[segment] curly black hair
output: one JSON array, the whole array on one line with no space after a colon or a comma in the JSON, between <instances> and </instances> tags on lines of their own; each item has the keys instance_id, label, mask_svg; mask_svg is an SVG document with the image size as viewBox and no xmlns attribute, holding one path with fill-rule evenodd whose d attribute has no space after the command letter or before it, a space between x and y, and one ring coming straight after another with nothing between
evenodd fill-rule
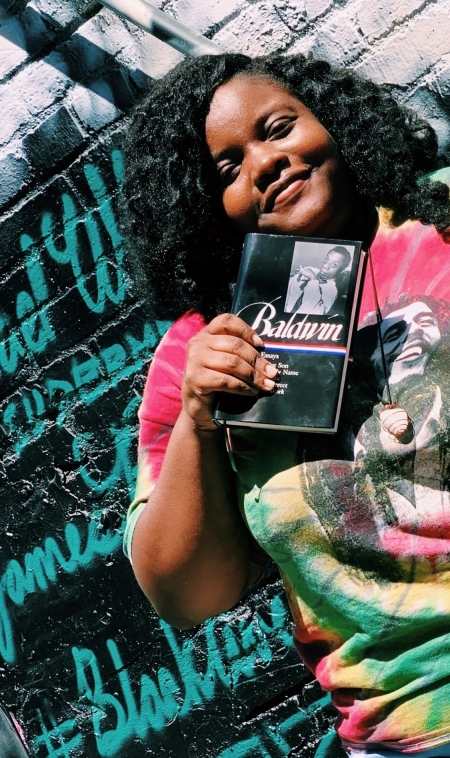
<instances>
[{"instance_id":1,"label":"curly black hair","mask_svg":"<svg viewBox=\"0 0 450 758\"><path fill-rule=\"evenodd\" d=\"M236 278L243 238L231 228L222 206L219 176L206 144L205 123L212 98L217 88L238 74L267 77L283 86L306 105L331 134L352 175L358 193L375 204L393 210L397 218L414 218L443 230L450 225L449 188L441 182L419 181L425 174L437 167L437 142L433 129L413 112L397 103L387 88L362 79L350 71L333 68L329 63L302 56L268 56L252 59L239 53L186 59L162 79L153 84L150 91L135 109L125 147L126 167L124 190L128 214L128 234L134 275L150 306L153 315L159 318L175 318L190 309L198 310L207 320L230 308L232 286Z\"/></svg>"}]
</instances>

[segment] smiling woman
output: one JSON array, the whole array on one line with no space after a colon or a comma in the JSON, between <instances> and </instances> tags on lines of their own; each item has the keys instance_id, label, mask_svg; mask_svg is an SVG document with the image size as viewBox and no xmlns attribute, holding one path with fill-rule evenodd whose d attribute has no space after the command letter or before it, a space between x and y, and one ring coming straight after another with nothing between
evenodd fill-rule
<instances>
[{"instance_id":1,"label":"smiling woman","mask_svg":"<svg viewBox=\"0 0 450 758\"><path fill-rule=\"evenodd\" d=\"M396 103L386 90L321 62L299 56L250 59L238 54L187 60L156 85L135 113L129 140L125 191L130 213L130 237L143 285L159 318L178 317L154 355L140 412L139 463L136 496L129 513L125 542L138 581L160 615L182 629L230 608L259 577L268 553L280 567L295 625L295 643L303 660L332 698L337 711L336 727L348 754L376 758L415 752L423 758L450 755L450 650L447 631L450 617L450 354L447 341L450 292L450 258L445 229L450 225L448 171L439 167L436 141L430 126ZM274 388L278 368L261 355L262 338L236 316L227 315L244 232L361 239L370 253L383 319L379 324L370 276L364 284L360 321L339 433L335 437L238 428L229 438L237 473L232 471L222 433L211 420L217 390L251 397ZM301 308L308 289L327 290L331 308L348 261L345 247L333 244L320 266L307 265L292 272L294 310ZM399 415L411 422L408 435L395 432Z\"/></svg>"},{"instance_id":2,"label":"smiling woman","mask_svg":"<svg viewBox=\"0 0 450 758\"><path fill-rule=\"evenodd\" d=\"M268 78L237 76L217 90L212 100L210 110L206 120L206 142L216 164L223 187L223 206L228 217L241 232L292 233L307 236L334 236L351 237L350 228L358 205L355 189L350 180L349 172L331 136L309 109L283 87Z\"/></svg>"}]
</instances>

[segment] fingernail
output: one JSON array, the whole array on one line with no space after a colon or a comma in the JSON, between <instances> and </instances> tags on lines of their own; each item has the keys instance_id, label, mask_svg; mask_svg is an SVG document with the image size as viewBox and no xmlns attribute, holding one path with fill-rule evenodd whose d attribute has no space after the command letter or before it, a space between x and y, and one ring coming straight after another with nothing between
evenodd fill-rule
<instances>
[{"instance_id":1,"label":"fingernail","mask_svg":"<svg viewBox=\"0 0 450 758\"><path fill-rule=\"evenodd\" d=\"M254 333L252 337L253 344L256 346L261 347L265 344L258 334Z\"/></svg>"},{"instance_id":2,"label":"fingernail","mask_svg":"<svg viewBox=\"0 0 450 758\"><path fill-rule=\"evenodd\" d=\"M273 378L278 374L278 370L277 367L272 364L267 364L265 367L265 373L269 378Z\"/></svg>"},{"instance_id":3,"label":"fingernail","mask_svg":"<svg viewBox=\"0 0 450 758\"><path fill-rule=\"evenodd\" d=\"M275 386L275 382L271 380L266 378L265 380L264 378L263 384L264 388L268 390L272 390Z\"/></svg>"}]
</instances>

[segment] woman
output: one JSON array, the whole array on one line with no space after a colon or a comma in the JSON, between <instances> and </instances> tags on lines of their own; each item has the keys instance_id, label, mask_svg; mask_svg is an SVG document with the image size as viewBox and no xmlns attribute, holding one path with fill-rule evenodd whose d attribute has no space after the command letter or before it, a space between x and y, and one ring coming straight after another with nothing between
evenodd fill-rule
<instances>
[{"instance_id":1,"label":"woman","mask_svg":"<svg viewBox=\"0 0 450 758\"><path fill-rule=\"evenodd\" d=\"M373 758L416 752L423 758L450 755L450 561L450 512L448 508L448 418L445 389L435 385L449 370L447 353L430 345L439 330L432 314L450 299L450 256L443 232L450 224L446 170L425 181L424 175L436 168L437 143L430 127L394 102L386 90L303 56L251 60L238 54L186 61L156 85L135 115L128 147L128 172L125 187L141 274L161 317L182 317L169 330L152 362L141 411L138 484L127 527L126 544L138 582L162 617L183 629L233 606L261 573L261 560L247 529L280 566L295 624L295 639L299 654L331 696L338 711L337 730L348 753ZM274 387L278 369L260 355L261 338L237 317L227 314L244 233L259 232L360 240L371 249L375 288L387 319L377 331L378 342L394 340L382 382L379 377L377 341L357 340L340 431L335 437L249 430L233 431L231 443L238 473L233 475L222 432L210 420L217 390L251 396ZM432 362L419 357L428 352L441 362L427 381L427 400L405 409L410 432L401 439L393 435L387 399L398 404L412 395L402 378L389 387L389 370L402 364L404 375L424 373ZM376 321L372 281L366 276L359 323L367 328ZM402 312L402 297L414 306Z\"/></svg>"}]
</instances>

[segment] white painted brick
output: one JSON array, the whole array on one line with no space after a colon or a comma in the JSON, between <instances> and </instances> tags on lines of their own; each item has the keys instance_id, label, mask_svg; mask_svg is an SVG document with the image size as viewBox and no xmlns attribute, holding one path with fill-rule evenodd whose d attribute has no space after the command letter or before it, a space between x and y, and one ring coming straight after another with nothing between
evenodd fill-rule
<instances>
[{"instance_id":1,"label":"white painted brick","mask_svg":"<svg viewBox=\"0 0 450 758\"><path fill-rule=\"evenodd\" d=\"M439 99L424 86L422 86L406 99L405 104L410 107L423 118L427 120L433 127L436 133L441 151L448 149L450 145L450 123L446 112L439 101Z\"/></svg>"},{"instance_id":2,"label":"white painted brick","mask_svg":"<svg viewBox=\"0 0 450 758\"><path fill-rule=\"evenodd\" d=\"M205 33L210 28L222 22L238 10L247 6L245 0L211 0L207 3L201 3L190 0L175 0L165 7L164 11L177 18L180 22L201 33Z\"/></svg>"},{"instance_id":3,"label":"white painted brick","mask_svg":"<svg viewBox=\"0 0 450 758\"><path fill-rule=\"evenodd\" d=\"M29 120L29 113L21 97L19 92L14 85L14 79L0 87L0 145L7 143L21 126Z\"/></svg>"},{"instance_id":4,"label":"white painted brick","mask_svg":"<svg viewBox=\"0 0 450 758\"><path fill-rule=\"evenodd\" d=\"M310 22L314 21L317 18L333 7L336 3L332 1L326 0L304 0L305 10L307 16L307 20ZM294 1L294 7L295 5L295 0Z\"/></svg>"},{"instance_id":5,"label":"white painted brick","mask_svg":"<svg viewBox=\"0 0 450 758\"><path fill-rule=\"evenodd\" d=\"M344 8L343 12L332 14L320 28L310 49L315 57L322 58L336 64L347 64L368 49L368 44L362 34L358 24L350 9Z\"/></svg>"},{"instance_id":6,"label":"white painted brick","mask_svg":"<svg viewBox=\"0 0 450 758\"><path fill-rule=\"evenodd\" d=\"M95 92L80 85L76 85L70 93L67 101L82 123L95 131L99 130L112 122L121 115L121 111L110 101L114 99L111 89L107 83L103 81L98 85L99 91Z\"/></svg>"},{"instance_id":7,"label":"white painted brick","mask_svg":"<svg viewBox=\"0 0 450 758\"><path fill-rule=\"evenodd\" d=\"M27 108L32 115L36 115L52 105L57 100L63 97L66 91L72 84L71 79L56 68L51 62L61 64L61 59L57 57L58 53L52 53L46 59L30 64L16 75L14 82L16 89L20 94Z\"/></svg>"},{"instance_id":8,"label":"white painted brick","mask_svg":"<svg viewBox=\"0 0 450 758\"><path fill-rule=\"evenodd\" d=\"M333 0L275 0L274 4L278 12L282 19L290 29L302 32L306 27L333 7Z\"/></svg>"},{"instance_id":9,"label":"white painted brick","mask_svg":"<svg viewBox=\"0 0 450 758\"><path fill-rule=\"evenodd\" d=\"M81 9L88 4L88 0L32 0L28 5L34 8L42 14L50 18L57 26L65 27L77 18Z\"/></svg>"},{"instance_id":10,"label":"white painted brick","mask_svg":"<svg viewBox=\"0 0 450 758\"><path fill-rule=\"evenodd\" d=\"M438 63L423 80L424 84L443 98L448 99L450 95L450 54L442 56L443 57Z\"/></svg>"},{"instance_id":11,"label":"white painted brick","mask_svg":"<svg viewBox=\"0 0 450 758\"><path fill-rule=\"evenodd\" d=\"M366 0L360 0L356 3L352 3L351 7L353 13L357 19L362 32L368 41L372 41L382 36L395 24L403 23L406 20L424 4L424 0L377 0L377 2L369 2Z\"/></svg>"},{"instance_id":12,"label":"white painted brick","mask_svg":"<svg viewBox=\"0 0 450 758\"><path fill-rule=\"evenodd\" d=\"M222 49L232 52L240 52L251 55L261 55L284 50L292 39L293 35L289 29L282 21L271 3L261 3L250 7L241 13L214 36L214 40Z\"/></svg>"},{"instance_id":13,"label":"white painted brick","mask_svg":"<svg viewBox=\"0 0 450 758\"><path fill-rule=\"evenodd\" d=\"M0 25L0 79L10 73L27 59L28 55L25 49L26 44L22 26L16 18L12 18Z\"/></svg>"},{"instance_id":14,"label":"white painted brick","mask_svg":"<svg viewBox=\"0 0 450 758\"><path fill-rule=\"evenodd\" d=\"M431 6L394 32L385 39L373 46L371 50L355 68L361 74L379 83L383 82L405 86L412 83L438 61L442 55L450 53L450 27L449 23L450 5L449 0L441 0L438 4Z\"/></svg>"},{"instance_id":15,"label":"white painted brick","mask_svg":"<svg viewBox=\"0 0 450 758\"><path fill-rule=\"evenodd\" d=\"M163 76L185 57L182 54L156 38L154 36L142 31L138 39L138 68L151 77L156 79Z\"/></svg>"},{"instance_id":16,"label":"white painted brick","mask_svg":"<svg viewBox=\"0 0 450 758\"><path fill-rule=\"evenodd\" d=\"M130 44L135 45L135 39L133 35L119 16L107 8L103 8L98 14L78 28L77 34L88 40L106 52L114 56L118 54L123 48Z\"/></svg>"}]
</instances>

